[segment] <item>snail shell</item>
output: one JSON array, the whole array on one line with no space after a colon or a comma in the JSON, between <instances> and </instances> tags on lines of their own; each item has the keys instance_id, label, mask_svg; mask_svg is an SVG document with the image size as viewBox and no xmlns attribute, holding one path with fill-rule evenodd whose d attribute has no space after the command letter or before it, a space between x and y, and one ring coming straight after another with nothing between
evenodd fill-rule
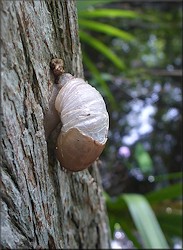
<instances>
[{"instance_id":1,"label":"snail shell","mask_svg":"<svg viewBox=\"0 0 183 250\"><path fill-rule=\"evenodd\" d=\"M107 138L109 123L109 118L103 98L97 90L80 78L75 78L69 74L64 74L60 77L59 81L61 88L55 100L55 107L61 117L62 127L61 132L57 140L56 152L58 160L60 161L62 166L72 171L79 171L84 169L93 163L103 151Z\"/></svg>"},{"instance_id":2,"label":"snail shell","mask_svg":"<svg viewBox=\"0 0 183 250\"><path fill-rule=\"evenodd\" d=\"M74 78L71 74L65 73L61 75L61 76L58 82L60 88L61 88L55 100L55 107L60 117L62 125L61 132L58 137L57 141L56 152L57 157L63 167L71 171L79 171L84 169L91 165L99 156L102 152L106 144L109 125L109 118L105 103L101 95L96 89L80 78Z\"/></svg>"}]
</instances>

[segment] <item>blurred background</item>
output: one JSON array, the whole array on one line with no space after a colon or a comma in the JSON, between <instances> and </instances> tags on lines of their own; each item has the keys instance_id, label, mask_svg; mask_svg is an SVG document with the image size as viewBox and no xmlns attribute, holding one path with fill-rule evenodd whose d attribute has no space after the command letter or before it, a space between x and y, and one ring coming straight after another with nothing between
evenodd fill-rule
<instances>
[{"instance_id":1,"label":"blurred background","mask_svg":"<svg viewBox=\"0 0 183 250\"><path fill-rule=\"evenodd\" d=\"M182 157L181 153L182 131L182 94L181 90L182 74L182 1L129 1L95 0L89 1L77 0L80 41L81 40L85 79L100 91L105 100L110 117L110 128L108 141L105 149L100 158L100 168L110 225L112 238L111 247L115 249L139 249L143 248L182 249L182 243Z\"/></svg>"}]
</instances>

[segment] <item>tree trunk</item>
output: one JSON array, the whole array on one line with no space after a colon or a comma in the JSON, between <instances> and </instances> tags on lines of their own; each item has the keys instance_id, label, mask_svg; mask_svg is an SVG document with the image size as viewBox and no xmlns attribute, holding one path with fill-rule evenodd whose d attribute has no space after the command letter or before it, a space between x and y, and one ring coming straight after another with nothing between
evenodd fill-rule
<instances>
[{"instance_id":1,"label":"tree trunk","mask_svg":"<svg viewBox=\"0 0 183 250\"><path fill-rule=\"evenodd\" d=\"M96 161L90 169L75 173L67 172L62 169L55 157L54 150L54 138L46 142L43 124L45 111L48 107L48 101L51 93L53 78L50 68L50 62L52 58L63 58L65 65L65 71L78 76L83 77L80 47L78 36L78 28L75 1L59 1L49 0L43 1L1 1L1 29L2 39L1 62L1 77L2 83L1 94L2 105L1 112L2 116L1 121L2 148L1 152L2 172L1 235L1 248L16 249L22 248L27 249L100 249L109 248L109 238L108 221L106 213L105 204L102 194L102 189Z\"/></svg>"}]
</instances>

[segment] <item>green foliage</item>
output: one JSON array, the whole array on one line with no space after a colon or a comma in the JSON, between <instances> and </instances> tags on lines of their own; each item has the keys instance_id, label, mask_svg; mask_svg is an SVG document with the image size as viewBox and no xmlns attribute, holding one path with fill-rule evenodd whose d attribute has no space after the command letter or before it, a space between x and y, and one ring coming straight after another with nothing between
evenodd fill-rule
<instances>
[{"instance_id":1,"label":"green foliage","mask_svg":"<svg viewBox=\"0 0 183 250\"><path fill-rule=\"evenodd\" d=\"M150 193L147 196L147 200L148 198L149 202L153 204L161 202L162 200L166 200L167 198L167 200L179 197L180 195L181 197L182 185L182 184L178 182L179 183L173 184L171 185L166 187L166 188L161 189L154 192L154 191Z\"/></svg>"},{"instance_id":2,"label":"green foliage","mask_svg":"<svg viewBox=\"0 0 183 250\"><path fill-rule=\"evenodd\" d=\"M144 196L136 194L125 194L127 195L123 195L123 197L125 201L126 202L132 217L137 229L140 234L143 241L143 246L147 249L156 248L167 249L168 245L161 229L158 222L152 209L147 201Z\"/></svg>"},{"instance_id":3,"label":"green foliage","mask_svg":"<svg viewBox=\"0 0 183 250\"><path fill-rule=\"evenodd\" d=\"M115 18L119 17L122 18L129 18L133 19L136 18L140 18L140 15L137 13L133 11L129 10L125 10L109 9L93 9L91 10L79 11L79 15L83 17L90 18L102 18L100 17Z\"/></svg>"},{"instance_id":4,"label":"green foliage","mask_svg":"<svg viewBox=\"0 0 183 250\"><path fill-rule=\"evenodd\" d=\"M117 28L110 25L105 24L100 22L92 21L83 19L79 19L79 25L85 28L89 28L88 29L103 33L110 36L118 37L126 41L131 41L135 39L135 37L129 33L121 30Z\"/></svg>"},{"instance_id":5,"label":"green foliage","mask_svg":"<svg viewBox=\"0 0 183 250\"><path fill-rule=\"evenodd\" d=\"M146 151L141 143L137 143L135 147L135 157L138 163L138 165L141 170L143 174L148 174L152 173L153 167L153 163L150 156L147 151Z\"/></svg>"},{"instance_id":6,"label":"green foliage","mask_svg":"<svg viewBox=\"0 0 183 250\"><path fill-rule=\"evenodd\" d=\"M104 4L104 0L77 0L77 6L78 12L81 12L83 9L85 12L88 8L99 6ZM111 3L117 0L105 0L105 3Z\"/></svg>"},{"instance_id":7,"label":"green foliage","mask_svg":"<svg viewBox=\"0 0 183 250\"><path fill-rule=\"evenodd\" d=\"M80 30L79 34L82 41L86 42L88 44L108 58L115 66L122 70L126 69L125 68L125 64L124 63L112 50L99 40L93 37L85 32Z\"/></svg>"},{"instance_id":8,"label":"green foliage","mask_svg":"<svg viewBox=\"0 0 183 250\"><path fill-rule=\"evenodd\" d=\"M181 172L168 173L170 171L180 171L180 158L179 145L181 121L180 86L180 79L178 75L172 77L174 72L182 67L181 58L181 40L178 35L182 29L181 23L182 11L169 5L158 4L154 7L149 3L140 7L135 7L137 11L122 9L114 9L114 5L107 5L118 1L106 0L78 1L79 33L81 38L83 61L87 69L88 78L107 99L111 118L110 123L109 150L105 150L106 158L105 165L112 169L108 176L114 172L115 182L118 176L123 191L126 182L128 187L129 182L121 179L123 169L132 170L136 167L142 174L142 180L138 181L142 187L144 195L135 194L136 190L137 179L134 186L129 188L132 194L127 193L116 195L116 199L105 194L111 230L113 232L116 226L120 226L137 248L173 248L172 237L182 237L182 205L181 196L182 186L179 181L182 176ZM137 129L140 124L136 121L140 112L138 108L138 103L142 103L142 109L150 104L156 111L151 117L152 132L140 135L134 144L128 145L132 155L126 160L118 155L118 150L122 143L124 136L129 135L131 131ZM146 190L148 174L153 178L152 187ZM134 121L131 126L127 118L129 112L136 115L130 119ZM172 118L166 118L173 109L178 114ZM132 109L131 102L135 103L136 114ZM117 186L111 184L111 190ZM158 176L152 176L155 172Z\"/></svg>"},{"instance_id":9,"label":"green foliage","mask_svg":"<svg viewBox=\"0 0 183 250\"><path fill-rule=\"evenodd\" d=\"M86 1L88 2L77 1L78 14L79 18L79 32L81 43L84 43L90 46L90 49L98 51L101 55L109 60L114 67L116 66L119 70L124 71L126 68L126 66L123 59L117 55L114 51L110 46L106 46L101 40L96 38L92 34L91 36L91 31L102 33L107 36L117 37L118 38L125 41L130 42L135 40L134 36L128 32L119 29L111 25L106 24L100 21L90 20L92 19L104 17L108 19L113 18L129 18L133 19L135 18L139 18L139 14L133 11L126 10L108 9L96 9L93 7L105 3L102 1ZM93 78L96 79L99 84L104 87L104 94L108 99L111 104L111 106L115 109L117 106L111 93L109 88L107 88L107 84L103 78L102 73L97 69L95 65L89 58L85 51L83 58L84 65L86 65L93 75ZM106 3L114 2L109 0L104 2Z\"/></svg>"},{"instance_id":10,"label":"green foliage","mask_svg":"<svg viewBox=\"0 0 183 250\"><path fill-rule=\"evenodd\" d=\"M164 188L151 192L146 195L130 194L124 194L119 196L114 199L105 194L111 229L113 233L116 223L119 223L121 227L124 231L128 237L134 244L138 248L142 247L148 249L152 248L167 249L168 245L167 241L171 244L172 236L178 236L182 237L182 203L180 199L182 192L182 183L176 183ZM137 230L140 235L142 241L142 245L139 245L134 233ZM181 177L181 172L176 177Z\"/></svg>"}]
</instances>

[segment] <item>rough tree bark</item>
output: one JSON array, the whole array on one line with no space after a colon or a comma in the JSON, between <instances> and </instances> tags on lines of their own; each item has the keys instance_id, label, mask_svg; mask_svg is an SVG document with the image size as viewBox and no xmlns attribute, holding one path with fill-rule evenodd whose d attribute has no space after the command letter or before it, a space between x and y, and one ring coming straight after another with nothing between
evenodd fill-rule
<instances>
[{"instance_id":1,"label":"rough tree bark","mask_svg":"<svg viewBox=\"0 0 183 250\"><path fill-rule=\"evenodd\" d=\"M75 2L71 0L67 1L59 1L49 0L43 1L1 1L1 40L2 44L1 53L1 106L1 139L2 143L1 158L2 195L1 210L1 247L11 249L37 249L100 249L109 248L109 235L108 224L100 179L96 163L88 170L76 173L64 172L54 155L54 138L46 143L43 122L45 111L48 107L48 101L51 93L53 77L50 71L50 62L52 58L62 58L65 63L65 70L76 76L83 76L80 47L78 36L78 28Z\"/></svg>"}]
</instances>

